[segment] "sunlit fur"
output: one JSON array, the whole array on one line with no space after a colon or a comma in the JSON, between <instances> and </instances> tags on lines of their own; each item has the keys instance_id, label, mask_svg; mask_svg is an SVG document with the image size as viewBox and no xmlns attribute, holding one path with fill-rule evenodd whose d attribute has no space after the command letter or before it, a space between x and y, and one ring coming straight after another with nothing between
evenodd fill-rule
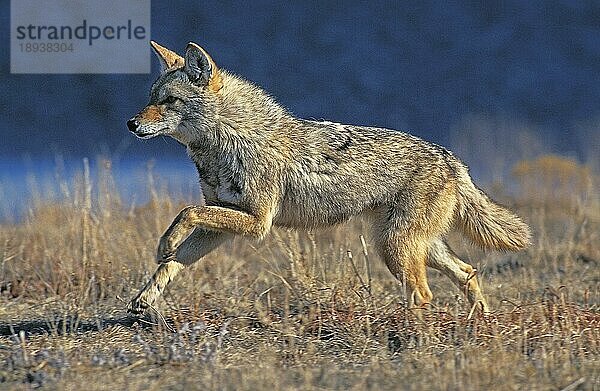
<instances>
[{"instance_id":1,"label":"sunlit fur","mask_svg":"<svg viewBox=\"0 0 600 391\"><path fill-rule=\"evenodd\" d=\"M198 45L189 44L185 56L177 58L173 52L157 51L165 69L152 88L148 107L135 117L141 124L136 132L140 137L169 136L184 144L199 173L205 205L186 207L175 219L161 239L157 257L160 262L190 265L236 234L262 239L273 226L301 229L311 229L343 223L354 216L363 215L372 222L374 242L389 269L400 281L405 282L416 306L429 303L433 297L427 282L426 266L434 267L449 276L462 290L465 286L469 300L487 312L487 305L474 276L473 268L456 257L443 240L451 228L459 228L482 247L504 250L520 250L530 243L529 227L512 213L492 201L472 183L467 167L450 152L442 147L396 130L300 119L293 116L259 87L218 67ZM182 268L161 266L150 283L131 303L132 311L141 311L158 297L165 284ZM160 282L158 289L152 281Z\"/></svg>"}]
</instances>

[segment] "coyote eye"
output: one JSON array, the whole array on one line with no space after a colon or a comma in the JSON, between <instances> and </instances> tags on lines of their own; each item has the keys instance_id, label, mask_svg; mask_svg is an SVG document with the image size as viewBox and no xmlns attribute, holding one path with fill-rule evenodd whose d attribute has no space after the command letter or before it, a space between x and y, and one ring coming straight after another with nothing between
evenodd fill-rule
<instances>
[{"instance_id":1,"label":"coyote eye","mask_svg":"<svg viewBox=\"0 0 600 391\"><path fill-rule=\"evenodd\" d=\"M169 96L168 96L160 103L165 104L172 104L179 100L181 100L180 99L171 95Z\"/></svg>"}]
</instances>

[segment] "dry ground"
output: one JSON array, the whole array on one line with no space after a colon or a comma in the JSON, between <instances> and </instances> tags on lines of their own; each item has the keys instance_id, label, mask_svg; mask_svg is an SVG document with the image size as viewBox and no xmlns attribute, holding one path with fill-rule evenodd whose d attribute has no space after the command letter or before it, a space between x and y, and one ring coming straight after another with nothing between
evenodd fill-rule
<instances>
[{"instance_id":1,"label":"dry ground","mask_svg":"<svg viewBox=\"0 0 600 391\"><path fill-rule=\"evenodd\" d=\"M38 200L21 223L0 225L0 388L25 389L40 387L55 389L359 389L600 390L600 211L597 182L588 170L565 159L552 157L522 163L516 170L510 198L499 185L492 191L497 198L513 206L535 229L535 244L519 254L485 253L456 237L450 237L456 252L476 266L493 310L489 317L472 314L461 293L436 271L429 272L435 305L425 310L408 309L403 290L371 251L367 230L360 221L325 231L302 233L277 230L262 244L237 239L181 274L158 305L174 331L128 316L119 298L131 299L153 271L156 240L182 205L181 197L159 197L163 192L151 187L152 203L136 208L115 197L109 173L103 172L96 184L84 177L74 185L62 184L62 201L49 203Z\"/></svg>"}]
</instances>

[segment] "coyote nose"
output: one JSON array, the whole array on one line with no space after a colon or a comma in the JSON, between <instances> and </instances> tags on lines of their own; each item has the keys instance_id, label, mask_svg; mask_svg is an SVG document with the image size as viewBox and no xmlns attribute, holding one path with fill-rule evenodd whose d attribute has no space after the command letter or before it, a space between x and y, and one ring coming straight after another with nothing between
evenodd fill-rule
<instances>
[{"instance_id":1,"label":"coyote nose","mask_svg":"<svg viewBox=\"0 0 600 391\"><path fill-rule=\"evenodd\" d=\"M136 131L140 124L139 123L136 119L133 118L127 121L127 125L128 129L132 132Z\"/></svg>"}]
</instances>

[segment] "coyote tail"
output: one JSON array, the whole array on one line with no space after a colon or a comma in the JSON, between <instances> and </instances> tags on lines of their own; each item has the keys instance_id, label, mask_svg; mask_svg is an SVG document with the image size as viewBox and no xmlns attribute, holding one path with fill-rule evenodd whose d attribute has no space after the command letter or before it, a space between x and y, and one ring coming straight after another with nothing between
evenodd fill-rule
<instances>
[{"instance_id":1,"label":"coyote tail","mask_svg":"<svg viewBox=\"0 0 600 391\"><path fill-rule=\"evenodd\" d=\"M475 186L465 169L459 176L458 187L458 202L457 219L458 225L468 237L481 247L502 250L515 251L520 250L530 245L531 235L530 228L515 214L491 200L486 194Z\"/></svg>"}]
</instances>

